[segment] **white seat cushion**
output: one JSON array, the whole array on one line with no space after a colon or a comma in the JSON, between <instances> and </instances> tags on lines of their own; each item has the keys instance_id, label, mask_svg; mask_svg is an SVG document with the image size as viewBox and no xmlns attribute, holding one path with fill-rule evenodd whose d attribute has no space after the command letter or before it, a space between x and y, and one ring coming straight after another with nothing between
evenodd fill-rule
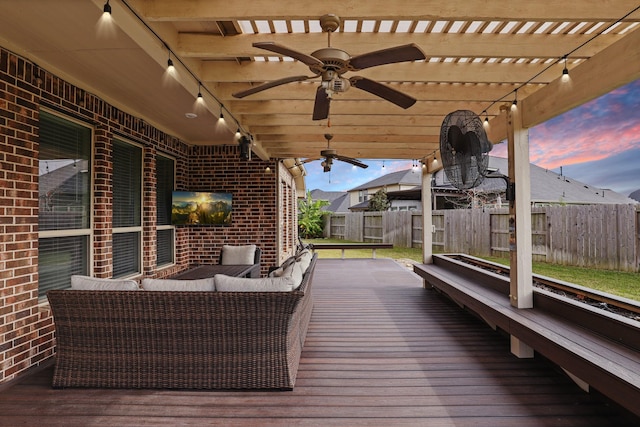
<instances>
[{"instance_id":1,"label":"white seat cushion","mask_svg":"<svg viewBox=\"0 0 640 427\"><path fill-rule=\"evenodd\" d=\"M216 274L214 278L216 289L221 292L287 292L293 290L293 282L291 277L278 277L256 278L242 278L220 274Z\"/></svg>"},{"instance_id":2,"label":"white seat cushion","mask_svg":"<svg viewBox=\"0 0 640 427\"><path fill-rule=\"evenodd\" d=\"M209 278L193 280L156 279L146 278L142 280L142 289L149 291L215 291L215 284L213 278Z\"/></svg>"},{"instance_id":3,"label":"white seat cushion","mask_svg":"<svg viewBox=\"0 0 640 427\"><path fill-rule=\"evenodd\" d=\"M224 245L222 249L222 255L221 264L226 265L250 265L254 264L255 257L256 245L233 246L229 245Z\"/></svg>"},{"instance_id":4,"label":"white seat cushion","mask_svg":"<svg viewBox=\"0 0 640 427\"><path fill-rule=\"evenodd\" d=\"M71 288L74 290L107 290L130 291L140 290L137 282L133 280L122 280L116 279L96 278L87 276L75 275L71 275Z\"/></svg>"}]
</instances>

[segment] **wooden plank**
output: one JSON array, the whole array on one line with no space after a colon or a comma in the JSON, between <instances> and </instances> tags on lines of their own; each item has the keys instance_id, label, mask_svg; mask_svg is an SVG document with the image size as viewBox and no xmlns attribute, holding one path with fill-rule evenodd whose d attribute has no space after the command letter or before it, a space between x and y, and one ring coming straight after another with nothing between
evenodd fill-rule
<instances>
[{"instance_id":1,"label":"wooden plank","mask_svg":"<svg viewBox=\"0 0 640 427\"><path fill-rule=\"evenodd\" d=\"M419 277L391 260L321 260L317 264L314 280L315 306L303 351L295 390L286 392L155 390L51 389L51 370L44 370L22 383L0 391L0 425L36 425L59 426L77 425L234 426L401 426L470 427L475 426L510 427L515 425L529 427L544 425L594 427L603 425L636 426L639 420L592 394L585 393L543 359L522 360L509 355L509 341L435 291L424 290Z\"/></svg>"},{"instance_id":2,"label":"wooden plank","mask_svg":"<svg viewBox=\"0 0 640 427\"><path fill-rule=\"evenodd\" d=\"M541 310L518 310L508 305L503 294L485 286L477 280L472 280L464 275L436 263L435 265L415 265L414 270L435 287L440 288L457 302L479 314L489 324L502 329L542 354L607 395L628 409L640 414L637 405L637 400L640 396L640 360L635 350L618 343L613 339L594 331L566 321L563 317Z\"/></svg>"}]
</instances>

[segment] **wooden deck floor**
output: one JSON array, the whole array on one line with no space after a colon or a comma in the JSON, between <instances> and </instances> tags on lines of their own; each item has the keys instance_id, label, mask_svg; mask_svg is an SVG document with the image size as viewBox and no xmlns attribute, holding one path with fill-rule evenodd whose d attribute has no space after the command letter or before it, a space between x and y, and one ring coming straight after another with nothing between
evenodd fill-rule
<instances>
[{"instance_id":1,"label":"wooden deck floor","mask_svg":"<svg viewBox=\"0 0 640 427\"><path fill-rule=\"evenodd\" d=\"M0 426L126 426L130 425L173 426L387 426L491 426L638 426L640 421L596 396L587 394L542 360L520 360L510 354L508 339L495 332L433 291L421 289L421 278L390 260L324 260L319 260L314 283L316 304L304 349L295 389L290 392L222 392L143 390L50 389L52 369L45 370L0 393Z\"/></svg>"}]
</instances>

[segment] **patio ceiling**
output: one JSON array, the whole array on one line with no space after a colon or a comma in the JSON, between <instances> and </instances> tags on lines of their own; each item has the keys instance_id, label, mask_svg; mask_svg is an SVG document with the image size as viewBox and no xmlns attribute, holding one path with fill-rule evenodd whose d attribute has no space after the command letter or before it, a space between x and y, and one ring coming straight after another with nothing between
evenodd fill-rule
<instances>
[{"instance_id":1,"label":"patio ceiling","mask_svg":"<svg viewBox=\"0 0 640 427\"><path fill-rule=\"evenodd\" d=\"M325 132L335 135L331 144L341 155L369 159L410 159L426 157L437 150L440 126L445 114L458 109L469 109L491 120L490 135L495 143L504 138L505 124L499 108L512 103L516 92L525 127L534 125L640 77L640 14L638 0L552 2L539 0L504 3L478 0L424 2L419 0L394 3L386 1L253 1L111 0L113 27L98 23L105 0L29 0L25 2L0 0L0 44L102 97L117 106L194 145L230 144L237 126L254 137L254 152L263 158L315 158L326 147ZM342 26L331 36L331 45L354 55L414 42L425 54L427 60L385 65L346 74L363 76L384 83L417 99L416 104L406 110L356 88L334 95L330 110L330 120L311 120L318 79L282 85L238 100L231 94L277 78L311 74L303 63L253 47L251 43L272 41L307 54L327 46L327 35L320 30L319 17L330 12L342 18ZM169 55L175 60L178 75L169 79L163 76ZM572 79L570 85L560 85L565 56ZM201 83L207 107L193 107ZM217 125L222 103L229 128ZM197 112L196 119L187 119L184 113Z\"/></svg>"}]
</instances>

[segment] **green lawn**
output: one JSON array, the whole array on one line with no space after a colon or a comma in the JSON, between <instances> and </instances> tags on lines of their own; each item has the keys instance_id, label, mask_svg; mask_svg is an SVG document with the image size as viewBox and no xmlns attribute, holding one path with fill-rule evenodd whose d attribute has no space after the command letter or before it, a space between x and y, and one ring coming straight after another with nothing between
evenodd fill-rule
<instances>
[{"instance_id":1,"label":"green lawn","mask_svg":"<svg viewBox=\"0 0 640 427\"><path fill-rule=\"evenodd\" d=\"M561 265L539 262L534 262L532 267L534 273L572 283L635 300L640 301L640 273L614 271ZM390 258L398 260L408 259L422 263L422 249L404 248L396 248L392 249L376 249L376 258ZM371 250L363 249L345 250L345 258L371 258ZM318 250L319 258L341 258L341 250ZM317 242L334 243L348 243L348 241L335 239L311 239L305 241L311 243ZM484 259L509 266L509 258L502 258L488 257Z\"/></svg>"}]
</instances>

